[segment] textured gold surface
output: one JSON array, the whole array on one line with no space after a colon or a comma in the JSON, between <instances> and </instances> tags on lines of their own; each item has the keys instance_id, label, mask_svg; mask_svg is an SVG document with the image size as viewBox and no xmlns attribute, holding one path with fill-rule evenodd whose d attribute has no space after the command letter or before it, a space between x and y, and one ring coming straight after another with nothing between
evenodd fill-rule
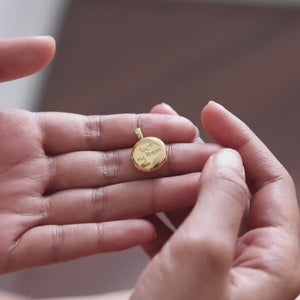
<instances>
[{"instance_id":1,"label":"textured gold surface","mask_svg":"<svg viewBox=\"0 0 300 300\"><path fill-rule=\"evenodd\" d=\"M167 159L167 152L165 144L158 138L154 137L149 137L143 138L140 129L136 129L136 133L140 139L135 145L132 151L131 158L136 168L141 171L146 172L151 172L155 171L159 169L163 166Z\"/></svg>"}]
</instances>

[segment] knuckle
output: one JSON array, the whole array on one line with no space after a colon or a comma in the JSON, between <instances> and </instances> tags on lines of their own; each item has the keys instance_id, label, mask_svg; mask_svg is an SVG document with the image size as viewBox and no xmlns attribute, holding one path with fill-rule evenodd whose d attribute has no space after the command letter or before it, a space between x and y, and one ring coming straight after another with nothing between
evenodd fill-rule
<instances>
[{"instance_id":1,"label":"knuckle","mask_svg":"<svg viewBox=\"0 0 300 300\"><path fill-rule=\"evenodd\" d=\"M92 192L91 200L91 204L95 222L98 222L103 221L107 219L106 213L107 209L108 196L107 189L106 187L101 187L103 188L95 189Z\"/></svg>"},{"instance_id":2,"label":"knuckle","mask_svg":"<svg viewBox=\"0 0 300 300\"><path fill-rule=\"evenodd\" d=\"M243 207L246 205L249 199L249 190L245 180L243 180L241 176L237 176L235 171L230 169L229 170L225 170L221 169L223 170L216 170L213 180L210 182L212 183L214 187L219 187L222 191L223 193L228 195L232 200L234 200Z\"/></svg>"},{"instance_id":3,"label":"knuckle","mask_svg":"<svg viewBox=\"0 0 300 300\"><path fill-rule=\"evenodd\" d=\"M94 226L96 226L97 234L97 243L101 253L102 249L103 251L102 247L103 249L103 241L105 234L106 229L105 228L105 223L98 223Z\"/></svg>"},{"instance_id":4,"label":"knuckle","mask_svg":"<svg viewBox=\"0 0 300 300\"><path fill-rule=\"evenodd\" d=\"M231 246L228 242L221 237L213 235L209 232L203 232L196 235L185 235L185 241L178 243L177 252L181 257L184 256L184 259L191 259L205 267L209 269L227 270L232 259L231 255L232 251Z\"/></svg>"},{"instance_id":5,"label":"knuckle","mask_svg":"<svg viewBox=\"0 0 300 300\"><path fill-rule=\"evenodd\" d=\"M167 170L168 174L171 174L175 172L175 169L173 163L174 157L175 157L177 153L174 152L176 151L174 147L175 147L174 145L170 144L171 145L167 145L167 151L168 157L166 165L167 166Z\"/></svg>"},{"instance_id":6,"label":"knuckle","mask_svg":"<svg viewBox=\"0 0 300 300\"><path fill-rule=\"evenodd\" d=\"M99 147L100 141L101 143L102 131L102 120L101 116L87 116L85 119L85 134L88 146L93 149Z\"/></svg>"},{"instance_id":7,"label":"knuckle","mask_svg":"<svg viewBox=\"0 0 300 300\"><path fill-rule=\"evenodd\" d=\"M214 171L214 176L217 178L215 179L222 180L230 182L228 183L239 184L241 180L242 182L242 178L240 174L235 170L229 167L225 168L216 168Z\"/></svg>"},{"instance_id":8,"label":"knuckle","mask_svg":"<svg viewBox=\"0 0 300 300\"><path fill-rule=\"evenodd\" d=\"M230 244L220 237L216 238L214 235L214 237L206 235L207 236L202 237L201 240L201 245L199 251L202 255L204 255L209 263L214 266L218 268L225 269L227 269L228 265L228 262L230 262L230 258L231 250Z\"/></svg>"},{"instance_id":9,"label":"knuckle","mask_svg":"<svg viewBox=\"0 0 300 300\"><path fill-rule=\"evenodd\" d=\"M288 185L289 186L294 190L296 190L296 185L294 180L290 174L286 171L286 181Z\"/></svg>"},{"instance_id":10,"label":"knuckle","mask_svg":"<svg viewBox=\"0 0 300 300\"><path fill-rule=\"evenodd\" d=\"M116 180L118 177L119 172L121 163L120 160L119 152L116 150L108 152L104 152L101 154L100 161L100 174L105 183L110 183Z\"/></svg>"},{"instance_id":11,"label":"knuckle","mask_svg":"<svg viewBox=\"0 0 300 300\"><path fill-rule=\"evenodd\" d=\"M48 166L48 181L46 187L47 191L51 190L51 187L55 185L56 176L57 172L57 159L56 161L55 157L49 157L47 158Z\"/></svg>"},{"instance_id":12,"label":"knuckle","mask_svg":"<svg viewBox=\"0 0 300 300\"><path fill-rule=\"evenodd\" d=\"M51 246L52 260L55 262L60 262L62 259L61 254L62 256L62 249L64 242L64 231L63 226L58 225L54 225L52 228L51 242Z\"/></svg>"},{"instance_id":13,"label":"knuckle","mask_svg":"<svg viewBox=\"0 0 300 300\"><path fill-rule=\"evenodd\" d=\"M40 203L40 208L37 220L37 224L41 225L42 224L47 224L49 220L51 217L51 197L49 196L45 196Z\"/></svg>"},{"instance_id":14,"label":"knuckle","mask_svg":"<svg viewBox=\"0 0 300 300\"><path fill-rule=\"evenodd\" d=\"M241 141L237 147L235 147L237 152L241 153L242 150L245 149L255 142L256 137L253 135L246 134L244 138L243 137Z\"/></svg>"}]
</instances>

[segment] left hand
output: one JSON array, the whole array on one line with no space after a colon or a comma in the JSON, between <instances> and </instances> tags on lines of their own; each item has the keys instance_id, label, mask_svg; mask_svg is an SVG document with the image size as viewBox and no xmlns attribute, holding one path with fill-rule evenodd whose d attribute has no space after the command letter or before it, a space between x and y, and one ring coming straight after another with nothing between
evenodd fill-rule
<instances>
[{"instance_id":1,"label":"left hand","mask_svg":"<svg viewBox=\"0 0 300 300\"><path fill-rule=\"evenodd\" d=\"M209 159L201 175L198 200L192 212L184 222L149 264L138 281L131 299L155 299L174 300L189 299L205 300L209 299L254 300L260 299L269 300L295 299L299 292L299 217L299 213L294 184L289 174L265 146L245 124L222 107L211 102L204 110L202 115L204 125L210 134L219 144L236 150L221 150ZM246 210L250 227L239 235L241 223ZM247 185L243 169L243 162L247 176ZM252 196L249 204L249 195L248 185Z\"/></svg>"},{"instance_id":2,"label":"left hand","mask_svg":"<svg viewBox=\"0 0 300 300\"><path fill-rule=\"evenodd\" d=\"M211 153L217 148L213 145L206 145L200 149L189 143L197 133L195 127L190 121L178 116L164 116L145 114L140 115L128 114L101 116L87 116L54 112L50 113L33 113L21 110L0 108L0 274L68 260L103 252L120 250L150 241L155 237L153 225L143 220L132 220L143 216L174 208L181 208L193 203L197 190L198 173L185 174L198 171ZM0 40L0 81L10 80L31 74L41 69L49 63L53 57L55 49L54 39L33 37L21 39ZM158 172L147 174L137 171L130 159L131 148L137 140L133 130L140 126L146 136L158 136L167 143L169 155L166 165ZM182 152L195 159L182 164ZM189 195L184 202L181 194Z\"/></svg>"}]
</instances>

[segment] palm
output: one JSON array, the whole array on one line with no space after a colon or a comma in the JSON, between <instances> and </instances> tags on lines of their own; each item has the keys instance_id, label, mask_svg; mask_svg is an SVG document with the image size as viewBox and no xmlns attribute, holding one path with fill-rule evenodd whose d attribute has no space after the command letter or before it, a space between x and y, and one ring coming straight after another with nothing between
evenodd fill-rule
<instances>
[{"instance_id":1,"label":"palm","mask_svg":"<svg viewBox=\"0 0 300 300\"><path fill-rule=\"evenodd\" d=\"M1 230L0 273L73 259L102 252L121 250L139 244L148 242L154 238L154 228L150 223L143 220L132 220L163 210L171 210L189 205L195 201L198 174L179 175L196 171L201 167L216 147L208 145L202 150L190 143L195 133L195 128L190 122L180 117L144 114L139 116L128 114L109 116L87 116L59 113L32 113L20 110L1 110L0 115L0 178L1 182L0 197L0 226ZM134 133L137 118L146 135L158 136L168 143L174 143L165 167L155 173L144 174L136 170L130 159L131 148L137 139ZM199 164L184 161L181 155L182 151L197 157ZM186 199L182 199L182 194L186 195ZM101 128L101 139L98 137ZM175 174L180 176L167 177ZM188 144L175 144L181 142Z\"/></svg>"},{"instance_id":2,"label":"palm","mask_svg":"<svg viewBox=\"0 0 300 300\"><path fill-rule=\"evenodd\" d=\"M1 184L0 197L0 214L1 240L0 256L1 260L0 271L1 273L5 272L13 267L12 263L15 249L22 238L23 234L30 229L43 224L47 213L47 208L46 197L43 196L46 190L49 179L49 161L43 150L41 133L31 114L23 111L9 111L0 114L0 180Z\"/></svg>"},{"instance_id":3,"label":"palm","mask_svg":"<svg viewBox=\"0 0 300 300\"><path fill-rule=\"evenodd\" d=\"M253 290L257 295L257 299L269 299L271 292L266 290L265 286L275 286L282 282L286 276L290 271L292 261L291 257L287 257L285 253L290 253L291 249L296 249L295 241L293 242L286 234L280 233L280 229L276 228L261 228L259 229L251 230L238 239L236 251L236 256L230 273L231 291L234 295L233 299L247 299L247 295L251 295L253 299ZM272 299L282 299L282 295L276 291L274 295L272 295ZM275 261L281 260L280 264Z\"/></svg>"}]
</instances>

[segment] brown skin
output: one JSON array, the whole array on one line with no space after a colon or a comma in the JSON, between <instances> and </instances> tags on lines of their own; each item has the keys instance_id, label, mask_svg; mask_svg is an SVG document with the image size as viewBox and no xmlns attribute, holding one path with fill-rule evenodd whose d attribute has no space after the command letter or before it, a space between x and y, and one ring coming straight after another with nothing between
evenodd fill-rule
<instances>
[{"instance_id":1,"label":"brown skin","mask_svg":"<svg viewBox=\"0 0 300 300\"><path fill-rule=\"evenodd\" d=\"M51 298L42 298L45 300L55 300L53 299L60 300L128 300L130 296L131 292L132 291L118 291L120 292L115 292L107 294L99 295L88 296L74 297ZM3 300L32 300L32 298L30 298L14 294L8 293L3 292L2 294L0 290L0 299Z\"/></svg>"},{"instance_id":2,"label":"brown skin","mask_svg":"<svg viewBox=\"0 0 300 300\"><path fill-rule=\"evenodd\" d=\"M65 261L103 252L116 251L148 242L156 238L155 229L150 222L140 219L134 219L160 211L180 209L194 204L197 196L197 185L199 174L208 157L219 148L214 145L205 145L201 149L190 143L196 135L196 127L187 119L177 116L164 116L156 114L128 114L104 116L89 116L61 113L33 113L23 110L2 108L0 112L0 229L0 274ZM47 65L53 57L56 45L52 38L27 38L12 40L0 40L0 81L10 80L34 73ZM137 126L141 128L145 136L157 136L168 144L169 158L165 166L158 172L147 174L136 171L130 159L131 148L137 141L134 131ZM198 163L186 161L181 153L185 153Z\"/></svg>"},{"instance_id":3,"label":"brown skin","mask_svg":"<svg viewBox=\"0 0 300 300\"><path fill-rule=\"evenodd\" d=\"M192 212L171 237L164 226L156 222L158 238L147 247L151 247L152 255L157 253L144 271L137 283L131 299L198 299L234 300L243 299L250 300L259 299L270 300L295 299L299 292L299 264L300 260L299 237L299 213L294 184L289 174L266 147L245 124L221 106L211 101L202 111L202 121L207 131L219 144L236 150L221 150L210 158L205 166L200 179L198 200ZM242 234L239 234L245 210L248 214L247 223ZM252 196L249 203L248 186ZM243 170L243 164L246 172L247 182Z\"/></svg>"},{"instance_id":4,"label":"brown skin","mask_svg":"<svg viewBox=\"0 0 300 300\"><path fill-rule=\"evenodd\" d=\"M170 233L157 221L158 237L152 245L152 255L159 252L150 263L136 285L132 299L279 299L293 299L299 293L299 214L293 182L286 171L247 126L219 105L211 103L203 110L203 122L207 130L219 144L236 150L221 150L209 159L198 184L199 173L161 179L160 176L177 175L201 171L208 157L218 150L219 146L194 144L185 145L194 139L195 127L185 119L176 116L142 115L123 115L100 117L87 117L78 115L54 113L48 114L2 109L0 113L0 224L1 228L0 267L1 273L72 259L100 252L117 250L154 240L154 228L149 222L141 220L114 221L122 219L138 217L159 211L178 210L169 218L178 226L186 215L186 208L194 205L199 187L198 199L192 212L168 241ZM55 47L52 39L29 39L13 41L0 41L0 81L10 80L34 73L51 61ZM170 146L168 165L156 174L140 174L129 163L130 149L136 140L132 130L138 126L142 127L144 134L157 136L169 143L182 143ZM248 229L239 236L243 215L249 204L248 185L252 195L249 208ZM191 163L182 158L182 152L193 158ZM129 201L122 205L124 199L131 199L133 204L140 199L138 208ZM247 176L247 185L243 171L243 162ZM102 168L96 168L97 164L102 164Z\"/></svg>"}]
</instances>

